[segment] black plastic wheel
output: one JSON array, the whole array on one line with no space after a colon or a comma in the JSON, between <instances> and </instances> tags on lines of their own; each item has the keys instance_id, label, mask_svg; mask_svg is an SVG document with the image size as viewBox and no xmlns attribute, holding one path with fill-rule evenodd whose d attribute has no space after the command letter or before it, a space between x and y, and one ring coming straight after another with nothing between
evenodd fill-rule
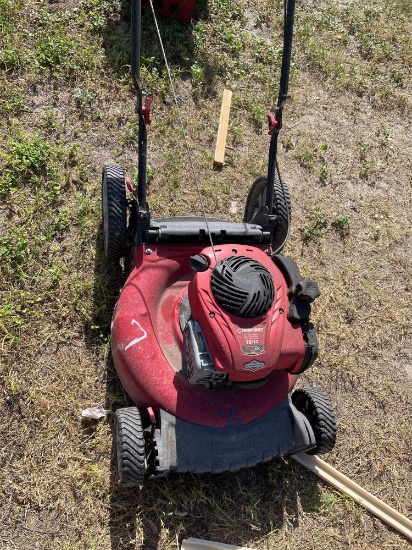
<instances>
[{"instance_id":1,"label":"black plastic wheel","mask_svg":"<svg viewBox=\"0 0 412 550\"><path fill-rule=\"evenodd\" d=\"M306 452L308 455L315 455L329 453L334 447L336 440L336 420L332 405L326 393L317 388L302 388L294 391L292 395L292 403L308 420L314 432L316 443L316 447Z\"/></svg>"},{"instance_id":2,"label":"black plastic wheel","mask_svg":"<svg viewBox=\"0 0 412 550\"><path fill-rule=\"evenodd\" d=\"M274 195L273 206L271 214L277 217L272 246L273 250L277 253L281 252L287 240L289 232L291 220L291 201L289 191L285 182L276 177L274 184ZM246 201L244 219L244 223L253 223L260 224L259 213L261 207L265 205L266 199L267 177L263 176L256 179L250 190Z\"/></svg>"},{"instance_id":3,"label":"black plastic wheel","mask_svg":"<svg viewBox=\"0 0 412 550\"><path fill-rule=\"evenodd\" d=\"M137 407L130 407L117 410L114 417L114 437L115 459L118 482L121 487L136 487L143 484L145 474L147 469L145 447L145 441L140 412Z\"/></svg>"},{"instance_id":4,"label":"black plastic wheel","mask_svg":"<svg viewBox=\"0 0 412 550\"><path fill-rule=\"evenodd\" d=\"M123 169L120 165L108 165L103 167L102 174L102 212L103 222L104 254L109 260L118 261L125 256L126 251L127 221L127 203L126 196L125 177Z\"/></svg>"}]
</instances>

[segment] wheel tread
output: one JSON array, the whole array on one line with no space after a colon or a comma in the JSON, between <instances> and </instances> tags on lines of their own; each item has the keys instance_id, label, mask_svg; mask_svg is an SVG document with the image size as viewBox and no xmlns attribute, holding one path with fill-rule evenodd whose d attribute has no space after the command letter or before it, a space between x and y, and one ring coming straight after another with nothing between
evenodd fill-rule
<instances>
[{"instance_id":1,"label":"wheel tread","mask_svg":"<svg viewBox=\"0 0 412 550\"><path fill-rule=\"evenodd\" d=\"M146 469L146 463L145 442L140 413L136 406L127 408L118 409L115 414L115 449L117 473L120 485L124 487L133 487L142 485Z\"/></svg>"},{"instance_id":2,"label":"wheel tread","mask_svg":"<svg viewBox=\"0 0 412 550\"><path fill-rule=\"evenodd\" d=\"M120 165L107 165L103 167L102 178L102 193L106 184L107 204L107 234L104 235L105 241L105 253L108 260L117 261L125 256L127 227L127 205L124 170Z\"/></svg>"},{"instance_id":3,"label":"wheel tread","mask_svg":"<svg viewBox=\"0 0 412 550\"><path fill-rule=\"evenodd\" d=\"M271 247L279 253L285 244L288 234L291 221L291 200L289 191L285 182L278 177L275 177L274 186L274 199L272 213L277 217L273 240ZM258 197L265 196L267 184L267 176L261 176L255 180L250 190L246 201L244 219L245 223L253 223L253 211L259 204Z\"/></svg>"},{"instance_id":4,"label":"wheel tread","mask_svg":"<svg viewBox=\"0 0 412 550\"><path fill-rule=\"evenodd\" d=\"M316 447L306 452L310 455L324 454L330 452L334 447L336 440L336 420L334 412L328 396L324 391L318 388L302 388L294 391L292 395L292 401L296 408L307 417L314 431L316 442ZM309 404L311 411L304 411L306 404Z\"/></svg>"}]
</instances>

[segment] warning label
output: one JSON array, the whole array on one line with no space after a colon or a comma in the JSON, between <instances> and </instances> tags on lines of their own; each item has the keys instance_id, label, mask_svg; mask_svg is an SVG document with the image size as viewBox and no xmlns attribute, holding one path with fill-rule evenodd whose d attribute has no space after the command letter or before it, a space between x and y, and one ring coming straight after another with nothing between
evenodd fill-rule
<instances>
[{"instance_id":1,"label":"warning label","mask_svg":"<svg viewBox=\"0 0 412 550\"><path fill-rule=\"evenodd\" d=\"M266 323L261 323L252 327L238 327L236 330L236 334L243 354L248 355L257 355L263 353L265 350L264 342L265 342L266 327Z\"/></svg>"}]
</instances>

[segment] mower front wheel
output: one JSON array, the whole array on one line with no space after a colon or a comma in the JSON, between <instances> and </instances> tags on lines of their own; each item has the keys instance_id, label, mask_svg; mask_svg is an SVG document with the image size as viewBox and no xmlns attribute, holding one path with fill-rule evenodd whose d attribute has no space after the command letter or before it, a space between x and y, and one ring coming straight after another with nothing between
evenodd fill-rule
<instances>
[{"instance_id":1,"label":"mower front wheel","mask_svg":"<svg viewBox=\"0 0 412 550\"><path fill-rule=\"evenodd\" d=\"M125 256L126 252L127 224L127 205L125 181L125 177L123 169L120 165L105 165L102 171L102 211L103 225L104 253L107 259L114 261L118 261Z\"/></svg>"},{"instance_id":2,"label":"mower front wheel","mask_svg":"<svg viewBox=\"0 0 412 550\"><path fill-rule=\"evenodd\" d=\"M336 441L336 420L332 405L326 393L317 388L302 388L294 391L292 395L292 402L298 411L304 414L313 429L316 441L316 447L306 452L309 455L318 455L328 453L333 449Z\"/></svg>"},{"instance_id":3,"label":"mower front wheel","mask_svg":"<svg viewBox=\"0 0 412 550\"><path fill-rule=\"evenodd\" d=\"M276 223L274 231L273 241L271 245L275 253L280 253L285 245L289 234L291 219L291 203L290 194L287 185L279 177L275 177L274 186L273 204L272 211L268 213L276 216ZM261 209L265 206L266 202L267 184L267 177L263 176L256 179L250 190L246 201L244 217L244 222L247 223L262 225L263 221L261 213Z\"/></svg>"},{"instance_id":4,"label":"mower front wheel","mask_svg":"<svg viewBox=\"0 0 412 550\"><path fill-rule=\"evenodd\" d=\"M142 486L147 467L145 448L145 441L140 412L137 407L129 407L116 410L114 418L114 437L115 459L118 483L122 487L135 487Z\"/></svg>"}]
</instances>

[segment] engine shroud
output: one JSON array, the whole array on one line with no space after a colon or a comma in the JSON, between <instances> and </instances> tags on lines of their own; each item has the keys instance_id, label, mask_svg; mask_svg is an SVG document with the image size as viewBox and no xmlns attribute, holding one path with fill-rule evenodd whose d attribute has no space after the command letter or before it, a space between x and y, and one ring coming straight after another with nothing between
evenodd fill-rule
<instances>
[{"instance_id":1,"label":"engine shroud","mask_svg":"<svg viewBox=\"0 0 412 550\"><path fill-rule=\"evenodd\" d=\"M201 253L209 259L209 269L195 274L188 288L189 302L193 318L199 323L214 363L215 370L226 373L231 381L242 382L258 380L268 376L275 369L297 370L304 354L304 344L300 327L292 326L287 317L289 299L287 294L288 288L283 275L264 251L255 248L222 246L220 250L227 255L215 264L212 248L207 248Z\"/></svg>"}]
</instances>

